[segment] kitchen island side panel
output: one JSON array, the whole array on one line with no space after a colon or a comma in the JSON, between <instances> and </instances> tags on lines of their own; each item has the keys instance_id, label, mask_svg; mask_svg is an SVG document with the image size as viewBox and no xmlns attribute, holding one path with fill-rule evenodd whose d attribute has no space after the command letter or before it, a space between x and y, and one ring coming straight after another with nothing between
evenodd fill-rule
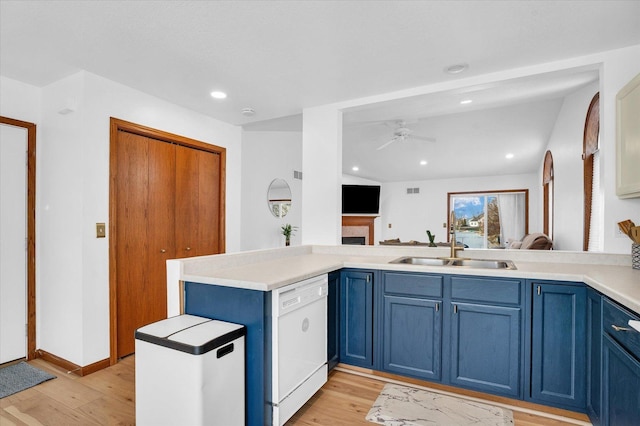
<instances>
[{"instance_id":1,"label":"kitchen island side panel","mask_svg":"<svg viewBox=\"0 0 640 426\"><path fill-rule=\"evenodd\" d=\"M245 371L246 371L245 388L246 401L245 405L247 425L252 426L260 426L272 423L271 394L271 292L267 292L191 282L185 282L185 313L244 325L247 329L246 340Z\"/></svg>"}]
</instances>

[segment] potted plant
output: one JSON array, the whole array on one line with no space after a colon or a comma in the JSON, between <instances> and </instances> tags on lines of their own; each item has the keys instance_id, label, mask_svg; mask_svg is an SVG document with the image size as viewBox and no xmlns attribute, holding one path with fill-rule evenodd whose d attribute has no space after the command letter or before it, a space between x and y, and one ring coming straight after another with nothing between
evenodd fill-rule
<instances>
[{"instance_id":1,"label":"potted plant","mask_svg":"<svg viewBox=\"0 0 640 426\"><path fill-rule=\"evenodd\" d=\"M431 230L427 230L426 232L428 236L429 240L429 247L437 247L437 246L434 241L435 237L435 234L433 234L429 231Z\"/></svg>"},{"instance_id":2,"label":"potted plant","mask_svg":"<svg viewBox=\"0 0 640 426\"><path fill-rule=\"evenodd\" d=\"M290 239L293 234L294 236L294 231L297 230L297 227L293 226L290 224L286 224L281 227L281 232L285 237L285 242L286 246L290 246Z\"/></svg>"}]
</instances>

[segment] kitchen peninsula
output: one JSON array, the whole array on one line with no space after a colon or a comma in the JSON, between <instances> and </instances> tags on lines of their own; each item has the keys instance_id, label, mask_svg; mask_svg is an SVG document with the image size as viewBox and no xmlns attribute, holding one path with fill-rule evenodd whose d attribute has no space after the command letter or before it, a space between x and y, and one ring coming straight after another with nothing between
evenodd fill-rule
<instances>
[{"instance_id":1,"label":"kitchen peninsula","mask_svg":"<svg viewBox=\"0 0 640 426\"><path fill-rule=\"evenodd\" d=\"M390 264L392 260L405 256L436 257L449 254L445 248L361 246L300 246L168 261L168 315L173 316L183 312L247 324L247 398L248 424L271 424L271 382L270 299L274 290L329 272L329 341L335 328L338 362L353 365L587 413L593 418L603 417L602 425L619 413L607 396L627 389L618 389L607 363L616 361L613 350L627 349L632 362L637 363L636 332L629 342L611 336L602 323L612 318L618 321L625 314L637 317L640 310L640 270L631 269L630 255L506 250L465 250L462 255L469 258L512 260L517 270L480 269L460 267ZM474 364L465 364L465 348L483 326L493 331L485 336L489 345L503 349L504 363L483 359L483 348L474 348ZM565 396L549 388L548 375L556 375L556 370L573 371L560 386L572 388ZM418 316L407 318L417 327L409 332L389 312L401 312L404 306L413 306ZM394 353L396 346L389 344L390 334L410 345L420 341L416 356ZM558 362L554 350L542 350L542 343L555 346L571 345L572 358ZM494 372L495 381L482 377L485 361L506 365L503 371ZM360 323L349 323L349 315L360 308L368 322L366 330ZM640 380L640 365L626 363L635 380ZM430 341L415 339L415 333L437 336ZM629 416L636 416L638 408L631 406ZM563 312L556 319L554 311ZM331 282L338 290L332 293Z\"/></svg>"}]
</instances>

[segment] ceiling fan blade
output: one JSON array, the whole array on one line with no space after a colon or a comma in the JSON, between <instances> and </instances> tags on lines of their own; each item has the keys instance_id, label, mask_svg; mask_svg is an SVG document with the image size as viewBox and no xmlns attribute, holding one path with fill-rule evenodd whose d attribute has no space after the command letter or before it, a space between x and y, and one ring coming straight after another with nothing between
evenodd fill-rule
<instances>
[{"instance_id":1,"label":"ceiling fan blade","mask_svg":"<svg viewBox=\"0 0 640 426\"><path fill-rule=\"evenodd\" d=\"M394 142L398 141L397 140L397 138L393 138L376 149L379 150L383 149L385 148Z\"/></svg>"},{"instance_id":2,"label":"ceiling fan blade","mask_svg":"<svg viewBox=\"0 0 640 426\"><path fill-rule=\"evenodd\" d=\"M436 142L436 138L432 137L428 137L416 135L411 134L409 137L410 138L416 139L429 142Z\"/></svg>"}]
</instances>

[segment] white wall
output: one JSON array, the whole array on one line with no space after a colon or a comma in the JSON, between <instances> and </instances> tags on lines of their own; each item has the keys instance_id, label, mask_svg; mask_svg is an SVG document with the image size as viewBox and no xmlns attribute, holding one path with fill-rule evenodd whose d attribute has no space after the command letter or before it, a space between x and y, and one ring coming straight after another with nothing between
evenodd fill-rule
<instances>
[{"instance_id":1,"label":"white wall","mask_svg":"<svg viewBox=\"0 0 640 426\"><path fill-rule=\"evenodd\" d=\"M309 185L310 192L303 185L304 204L311 207L307 210L303 209L303 222L305 229L304 243L327 243L328 239L323 230L334 233L336 229L329 217L340 217L340 205L332 201L322 207L322 215L318 215L312 207L321 207L323 200L334 200L339 192L339 184L333 186L334 195L330 194L334 171L341 168L341 134L334 134L333 128L341 129L342 110L378 102L483 84L571 68L596 65L601 67L600 85L602 173L604 197L604 252L630 254L630 240L615 236L616 222L629 218L640 223L640 199L624 200L618 199L615 194L615 97L620 88L640 71L640 44L631 47L522 68L507 70L489 74L453 80L420 87L303 110L303 161L305 180L319 183L325 175L330 182L318 184L322 191L313 191L314 187ZM313 165L314 157L321 151L323 146L327 148L320 157L324 167L307 167ZM582 191L582 185L572 190Z\"/></svg>"},{"instance_id":2,"label":"white wall","mask_svg":"<svg viewBox=\"0 0 640 426\"><path fill-rule=\"evenodd\" d=\"M583 163L582 159L584 127L587 113L590 102L599 89L599 83L593 83L565 97L546 148L552 152L554 171L554 226L554 249L563 250L581 251L583 247L583 212L582 207L584 203L583 182ZM542 182L543 157L540 162L539 182ZM538 212L543 210L542 201L537 208Z\"/></svg>"},{"instance_id":3,"label":"white wall","mask_svg":"<svg viewBox=\"0 0 640 426\"><path fill-rule=\"evenodd\" d=\"M636 223L640 223L640 198L630 199L619 199L616 195L616 160L615 155L616 133L616 104L615 99L619 90L640 72L640 44L629 48L607 52L603 60L600 85L600 99L601 175L601 184L604 194L604 212L602 225L604 240L604 252L631 254L631 242L628 237L618 235L617 228L617 223L626 219L631 219Z\"/></svg>"},{"instance_id":4,"label":"white wall","mask_svg":"<svg viewBox=\"0 0 640 426\"><path fill-rule=\"evenodd\" d=\"M341 240L341 191L342 169L342 113L332 106L305 109L303 113L303 181L302 191L303 195L301 236L303 244L339 244Z\"/></svg>"},{"instance_id":5,"label":"white wall","mask_svg":"<svg viewBox=\"0 0 640 426\"><path fill-rule=\"evenodd\" d=\"M284 246L284 237L281 233L281 227L287 223L300 228L302 212L302 181L294 178L294 170L302 171L302 136L301 132L242 132L242 185L241 189L242 199L241 251L280 247ZM285 179L291 189L292 203L289 213L283 218L277 218L272 215L267 205L267 193L270 183L277 178ZM298 229L290 240L292 245L300 244L300 233Z\"/></svg>"},{"instance_id":6,"label":"white wall","mask_svg":"<svg viewBox=\"0 0 640 426\"><path fill-rule=\"evenodd\" d=\"M529 189L529 232L540 232L541 226L540 214L536 208L540 197L540 192L537 174L523 174L521 175L493 176L485 177L386 183L382 184L381 193L381 206L382 232L381 239L390 239L399 238L403 241L415 240L428 243L427 230L436 235L435 242L447 242L447 229L441 225L448 222L447 201L447 192L481 191L517 189ZM406 188L420 188L420 194L407 194Z\"/></svg>"},{"instance_id":7,"label":"white wall","mask_svg":"<svg viewBox=\"0 0 640 426\"><path fill-rule=\"evenodd\" d=\"M38 123L37 208L37 347L79 365L84 366L109 357L109 270L108 250L109 238L95 239L95 223L109 221L109 118L114 117L210 143L227 148L226 245L228 252L240 250L241 135L239 127L227 124L177 106L92 74L81 72L39 89L27 86L9 79L2 78L2 115ZM63 116L57 112L69 106L76 110Z\"/></svg>"},{"instance_id":8,"label":"white wall","mask_svg":"<svg viewBox=\"0 0 640 426\"><path fill-rule=\"evenodd\" d=\"M40 122L41 96L41 90L34 86L1 76L0 77L0 115L10 118L29 122L37 124Z\"/></svg>"}]
</instances>

